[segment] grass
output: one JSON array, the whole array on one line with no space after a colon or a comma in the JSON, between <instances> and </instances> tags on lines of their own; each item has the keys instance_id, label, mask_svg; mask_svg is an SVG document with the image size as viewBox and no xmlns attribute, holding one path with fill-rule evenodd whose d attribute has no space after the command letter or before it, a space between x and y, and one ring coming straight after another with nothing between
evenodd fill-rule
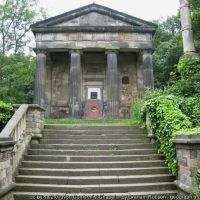
<instances>
[{"instance_id":1,"label":"grass","mask_svg":"<svg viewBox=\"0 0 200 200\"><path fill-rule=\"evenodd\" d=\"M129 126L138 125L138 121L135 119L117 120L104 120L94 121L84 120L72 118L66 118L62 119L47 119L45 120L45 124L55 124L59 125L76 126Z\"/></svg>"}]
</instances>

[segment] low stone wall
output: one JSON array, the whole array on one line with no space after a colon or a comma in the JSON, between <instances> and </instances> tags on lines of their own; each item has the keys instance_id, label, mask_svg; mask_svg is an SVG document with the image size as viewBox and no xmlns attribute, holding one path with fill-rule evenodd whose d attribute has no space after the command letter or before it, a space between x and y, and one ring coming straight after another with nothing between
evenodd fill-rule
<instances>
[{"instance_id":1,"label":"low stone wall","mask_svg":"<svg viewBox=\"0 0 200 200\"><path fill-rule=\"evenodd\" d=\"M200 135L181 135L183 136L178 136L175 140L176 149L176 153L178 168L178 174L176 182L177 185L182 192L187 194L191 194L195 191L195 187L197 190L197 181L196 179L197 171L200 167Z\"/></svg>"},{"instance_id":2,"label":"low stone wall","mask_svg":"<svg viewBox=\"0 0 200 200\"><path fill-rule=\"evenodd\" d=\"M17 112L15 112L13 116L6 126L0 134L0 200L12 200L12 194L10 191L14 188L15 184L12 182L17 172L17 168L22 159L24 154L26 151L31 139L39 135L44 126L44 115L45 109L35 104L29 105L23 105L21 108L20 105L15 105ZM8 137L6 136L11 135Z\"/></svg>"}]
</instances>

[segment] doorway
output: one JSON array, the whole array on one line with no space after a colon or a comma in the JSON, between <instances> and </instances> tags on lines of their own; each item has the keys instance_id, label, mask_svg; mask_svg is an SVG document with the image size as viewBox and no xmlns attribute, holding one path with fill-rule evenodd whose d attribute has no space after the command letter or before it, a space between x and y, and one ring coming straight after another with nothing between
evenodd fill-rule
<instances>
[{"instance_id":1,"label":"doorway","mask_svg":"<svg viewBox=\"0 0 200 200\"><path fill-rule=\"evenodd\" d=\"M84 112L84 118L90 120L98 120L102 119L103 115L103 105L102 96L102 92L100 87L88 87L86 90L86 98Z\"/></svg>"}]
</instances>

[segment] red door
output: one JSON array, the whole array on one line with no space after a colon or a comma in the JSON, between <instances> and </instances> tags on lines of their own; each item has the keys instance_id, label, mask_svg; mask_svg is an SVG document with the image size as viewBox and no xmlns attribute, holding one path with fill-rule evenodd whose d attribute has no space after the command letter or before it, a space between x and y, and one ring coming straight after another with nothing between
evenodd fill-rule
<instances>
[{"instance_id":1,"label":"red door","mask_svg":"<svg viewBox=\"0 0 200 200\"><path fill-rule=\"evenodd\" d=\"M86 102L84 116L85 119L92 120L98 120L102 119L103 116L102 101L97 99L88 99Z\"/></svg>"}]
</instances>

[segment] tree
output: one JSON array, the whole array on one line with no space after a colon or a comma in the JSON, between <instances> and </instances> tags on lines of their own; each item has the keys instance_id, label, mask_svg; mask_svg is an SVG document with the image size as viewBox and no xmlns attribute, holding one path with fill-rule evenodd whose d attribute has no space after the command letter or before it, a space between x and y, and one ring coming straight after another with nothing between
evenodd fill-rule
<instances>
[{"instance_id":1,"label":"tree","mask_svg":"<svg viewBox=\"0 0 200 200\"><path fill-rule=\"evenodd\" d=\"M183 53L183 48L181 34L181 25L179 16L175 16L169 17L164 21L156 21L158 28L154 36L153 43L155 51L154 50L153 57L154 74L155 78L155 86L158 88L162 88L162 89L170 83L171 79L172 79L178 75L177 70L175 66L178 62L180 57Z\"/></svg>"},{"instance_id":2,"label":"tree","mask_svg":"<svg viewBox=\"0 0 200 200\"><path fill-rule=\"evenodd\" d=\"M33 99L33 86L35 70L35 58L31 56L26 56L22 54L17 54L13 55L7 56L2 57L4 65L0 68L0 73L1 77L0 82L0 99L7 102L16 103L32 103Z\"/></svg>"},{"instance_id":3,"label":"tree","mask_svg":"<svg viewBox=\"0 0 200 200\"><path fill-rule=\"evenodd\" d=\"M194 34L195 44L196 46L198 51L200 51L200 1L195 0L191 0L190 2L192 14L192 18L193 28Z\"/></svg>"},{"instance_id":4,"label":"tree","mask_svg":"<svg viewBox=\"0 0 200 200\"><path fill-rule=\"evenodd\" d=\"M30 25L36 22L36 20L43 19L45 15L45 12L37 7L38 0L5 0L1 1L0 8L0 100L13 103L32 103L33 93L33 87L35 64L35 58L29 55L24 55L30 52L27 51L27 46L30 39L28 35L30 29Z\"/></svg>"},{"instance_id":5,"label":"tree","mask_svg":"<svg viewBox=\"0 0 200 200\"><path fill-rule=\"evenodd\" d=\"M30 39L26 36L30 29L30 25L36 21L37 20L44 17L45 12L41 9L38 9L37 6L38 0L4 0L2 4L0 4L0 54L4 55L8 54L13 53L15 54L23 51L26 46L29 40Z\"/></svg>"}]
</instances>

